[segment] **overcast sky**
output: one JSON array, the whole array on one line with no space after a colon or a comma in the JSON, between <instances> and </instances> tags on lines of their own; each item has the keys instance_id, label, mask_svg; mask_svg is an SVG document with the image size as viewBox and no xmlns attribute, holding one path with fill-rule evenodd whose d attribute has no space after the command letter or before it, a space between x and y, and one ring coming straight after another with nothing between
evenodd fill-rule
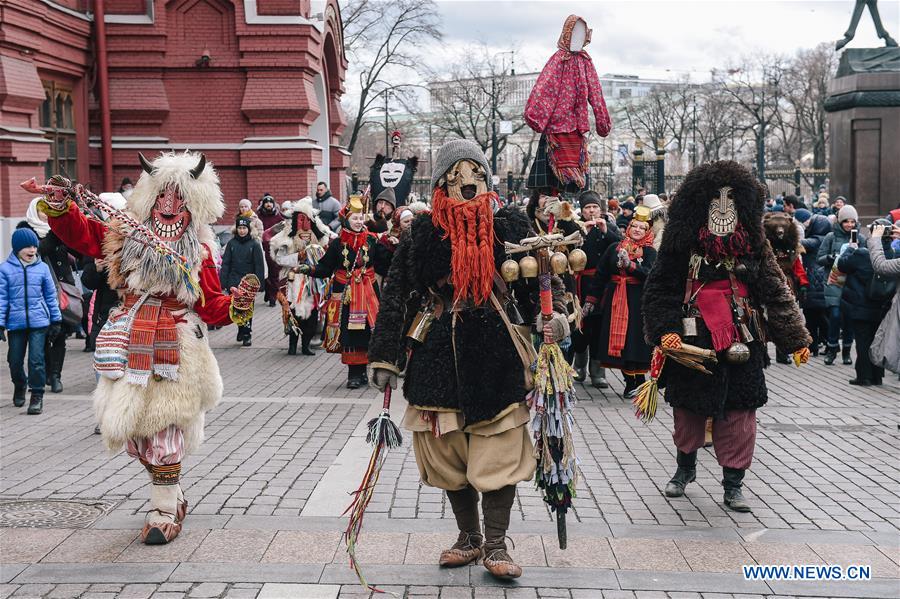
<instances>
[{"instance_id":1,"label":"overcast sky","mask_svg":"<svg viewBox=\"0 0 900 599\"><path fill-rule=\"evenodd\" d=\"M443 44L423 51L425 61L438 70L459 50L473 43L485 43L498 52L515 47L517 71L540 70L553 51L565 16L572 13L582 16L593 30L592 43L587 47L599 73L623 73L654 77L679 77L688 74L695 80L707 80L710 68L723 66L744 54L762 51L790 54L799 48L810 48L821 42L838 40L848 26L854 0L811 1L721 0L694 1L674 0L597 0L591 1L541 0L438 0L445 38ZM883 22L892 36L900 40L900 0L880 0L879 7ZM877 37L867 10L849 47L876 47L884 45Z\"/></svg>"}]
</instances>

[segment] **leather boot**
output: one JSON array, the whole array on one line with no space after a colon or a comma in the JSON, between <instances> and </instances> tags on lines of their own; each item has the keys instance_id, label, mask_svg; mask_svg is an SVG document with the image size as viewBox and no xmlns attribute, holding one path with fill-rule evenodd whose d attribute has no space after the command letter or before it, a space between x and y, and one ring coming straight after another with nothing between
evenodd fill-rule
<instances>
[{"instance_id":1,"label":"leather boot","mask_svg":"<svg viewBox=\"0 0 900 599\"><path fill-rule=\"evenodd\" d=\"M494 576L501 579L509 579L518 578L522 573L521 567L516 564L507 552L506 541L506 533L509 525L511 509L515 498L515 485L508 485L497 490L483 493L483 511L485 534L485 539L483 549L484 555L483 562L486 569Z\"/></svg>"},{"instance_id":2,"label":"leather boot","mask_svg":"<svg viewBox=\"0 0 900 599\"><path fill-rule=\"evenodd\" d=\"M845 365L852 365L853 361L851 357L851 346L843 346L841 351L842 357L842 363Z\"/></svg>"},{"instance_id":3,"label":"leather boot","mask_svg":"<svg viewBox=\"0 0 900 599\"><path fill-rule=\"evenodd\" d=\"M179 484L151 484L151 508L147 514L145 524L141 532L141 538L144 543L150 545L165 544L175 539L181 531L182 524L177 518L179 503L178 498Z\"/></svg>"},{"instance_id":4,"label":"leather boot","mask_svg":"<svg viewBox=\"0 0 900 599\"><path fill-rule=\"evenodd\" d=\"M310 349L310 339L308 335L302 335L301 354L307 356L314 356L315 352Z\"/></svg>"},{"instance_id":5,"label":"leather boot","mask_svg":"<svg viewBox=\"0 0 900 599\"><path fill-rule=\"evenodd\" d=\"M692 482L696 479L696 463L697 455L696 451L689 453L685 453L679 450L676 457L676 462L678 466L676 472L665 488L665 494L669 497L680 497L684 495L686 485Z\"/></svg>"},{"instance_id":6,"label":"leather boot","mask_svg":"<svg viewBox=\"0 0 900 599\"><path fill-rule=\"evenodd\" d=\"M460 567L476 561L481 555L481 547L483 540L480 525L478 507L478 493L470 485L463 489L455 491L447 491L447 495L452 507L460 533L456 542L452 547L441 552L438 564L443 567Z\"/></svg>"},{"instance_id":7,"label":"leather boot","mask_svg":"<svg viewBox=\"0 0 900 599\"><path fill-rule=\"evenodd\" d=\"M605 370L601 365L599 361L591 360L589 364L591 383L595 388L602 389L607 389L609 386L605 377Z\"/></svg>"},{"instance_id":8,"label":"leather boot","mask_svg":"<svg viewBox=\"0 0 900 599\"><path fill-rule=\"evenodd\" d=\"M625 388L622 396L626 399L633 399L637 394L637 390L642 381L640 383L638 376L633 375L623 374L625 382Z\"/></svg>"},{"instance_id":9,"label":"leather boot","mask_svg":"<svg viewBox=\"0 0 900 599\"><path fill-rule=\"evenodd\" d=\"M825 353L824 364L829 366L833 364L836 358L837 352L837 347L827 347Z\"/></svg>"},{"instance_id":10,"label":"leather boot","mask_svg":"<svg viewBox=\"0 0 900 599\"><path fill-rule=\"evenodd\" d=\"M582 382L586 380L587 372L588 350L586 350L575 354L573 365L575 371L574 380L578 382Z\"/></svg>"},{"instance_id":11,"label":"leather boot","mask_svg":"<svg viewBox=\"0 0 900 599\"><path fill-rule=\"evenodd\" d=\"M726 467L723 467L723 479L722 483L724 488L724 502L727 507L736 512L752 512L751 507L748 505L741 492L742 482L745 474L745 470Z\"/></svg>"},{"instance_id":12,"label":"leather boot","mask_svg":"<svg viewBox=\"0 0 900 599\"><path fill-rule=\"evenodd\" d=\"M289 342L288 355L296 355L297 353L298 336L293 333L289 335Z\"/></svg>"},{"instance_id":13,"label":"leather boot","mask_svg":"<svg viewBox=\"0 0 900 599\"><path fill-rule=\"evenodd\" d=\"M13 401L14 407L20 407L24 406L26 399L26 395L27 387L24 385L14 385Z\"/></svg>"},{"instance_id":14,"label":"leather boot","mask_svg":"<svg viewBox=\"0 0 900 599\"><path fill-rule=\"evenodd\" d=\"M251 332L246 332L242 342L242 346L245 347L252 347Z\"/></svg>"},{"instance_id":15,"label":"leather boot","mask_svg":"<svg viewBox=\"0 0 900 599\"><path fill-rule=\"evenodd\" d=\"M49 376L49 381L50 389L52 393L61 393L63 390L63 386L61 382L61 376L58 374L53 374Z\"/></svg>"},{"instance_id":16,"label":"leather boot","mask_svg":"<svg viewBox=\"0 0 900 599\"><path fill-rule=\"evenodd\" d=\"M29 405L27 409L27 415L40 415L42 412L43 392L36 391L32 391L31 394Z\"/></svg>"}]
</instances>

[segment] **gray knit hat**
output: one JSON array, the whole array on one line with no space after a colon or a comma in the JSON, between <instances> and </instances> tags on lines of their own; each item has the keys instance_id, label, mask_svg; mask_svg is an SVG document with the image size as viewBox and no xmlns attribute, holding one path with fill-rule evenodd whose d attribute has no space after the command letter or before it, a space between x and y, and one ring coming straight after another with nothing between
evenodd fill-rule
<instances>
[{"instance_id":1,"label":"gray knit hat","mask_svg":"<svg viewBox=\"0 0 900 599\"><path fill-rule=\"evenodd\" d=\"M431 183L432 189L436 187L439 179L459 160L467 159L479 164L485 169L488 188L492 187L492 175L490 167L484 153L476 143L462 139L449 141L440 147L434 159Z\"/></svg>"},{"instance_id":2,"label":"gray knit hat","mask_svg":"<svg viewBox=\"0 0 900 599\"><path fill-rule=\"evenodd\" d=\"M853 220L858 222L859 219L857 211L853 206L849 204L845 204L839 211L837 217L838 222L842 222L846 220Z\"/></svg>"}]
</instances>

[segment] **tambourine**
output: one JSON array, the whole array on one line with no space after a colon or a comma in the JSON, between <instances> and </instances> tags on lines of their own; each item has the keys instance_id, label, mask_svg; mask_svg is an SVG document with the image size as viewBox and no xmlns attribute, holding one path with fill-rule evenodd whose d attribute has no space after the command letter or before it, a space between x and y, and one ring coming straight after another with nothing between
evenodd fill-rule
<instances>
[{"instance_id":1,"label":"tambourine","mask_svg":"<svg viewBox=\"0 0 900 599\"><path fill-rule=\"evenodd\" d=\"M252 309L254 304L255 296L261 286L259 278L254 274L251 273L243 276L237 287L237 291L234 295L232 303L235 309L243 311Z\"/></svg>"}]
</instances>

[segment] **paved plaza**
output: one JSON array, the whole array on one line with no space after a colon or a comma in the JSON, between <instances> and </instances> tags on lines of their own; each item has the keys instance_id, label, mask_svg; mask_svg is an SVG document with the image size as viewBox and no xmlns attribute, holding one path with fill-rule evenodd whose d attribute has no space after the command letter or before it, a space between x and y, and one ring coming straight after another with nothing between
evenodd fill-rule
<instances>
[{"instance_id":1,"label":"paved plaza","mask_svg":"<svg viewBox=\"0 0 900 599\"><path fill-rule=\"evenodd\" d=\"M623 382L616 372L607 391L580 387L577 447L584 472L569 522L569 548L559 550L553 520L531 484L520 484L510 532L524 576L513 584L496 581L479 565L449 571L435 566L439 551L455 538L455 523L442 491L421 486L409 443L390 454L366 519L359 554L370 582L401 597L480 598L581 598L900 597L900 384L892 374L881 388L849 387L852 366L824 366L820 357L801 368L773 364L766 372L771 400L758 414L758 446L744 490L754 512L740 515L722 508L721 473L711 449L700 450L697 479L684 498L669 500L661 492L674 468L671 410L663 406L654 422L642 425L621 395ZM43 416L27 416L7 401L11 389L4 367L0 413L0 597L107 598L227 597L252 599L367 597L349 566L340 535L347 522L341 515L370 454L364 440L364 423L380 409L381 399L373 389L345 390L345 370L335 355L287 356L277 310L259 305L252 348L238 348L233 327L210 334L225 382L225 400L207 416L205 445L184 462L183 485L191 507L181 536L168 546L145 546L137 539L148 497L146 471L122 453L109 455L95 434L90 398L95 378L79 341L71 340L63 377L65 394L46 396ZM867 582L748 581L740 571L747 564L870 564L873 578ZM405 403L395 395L394 419L401 417Z\"/></svg>"}]
</instances>

